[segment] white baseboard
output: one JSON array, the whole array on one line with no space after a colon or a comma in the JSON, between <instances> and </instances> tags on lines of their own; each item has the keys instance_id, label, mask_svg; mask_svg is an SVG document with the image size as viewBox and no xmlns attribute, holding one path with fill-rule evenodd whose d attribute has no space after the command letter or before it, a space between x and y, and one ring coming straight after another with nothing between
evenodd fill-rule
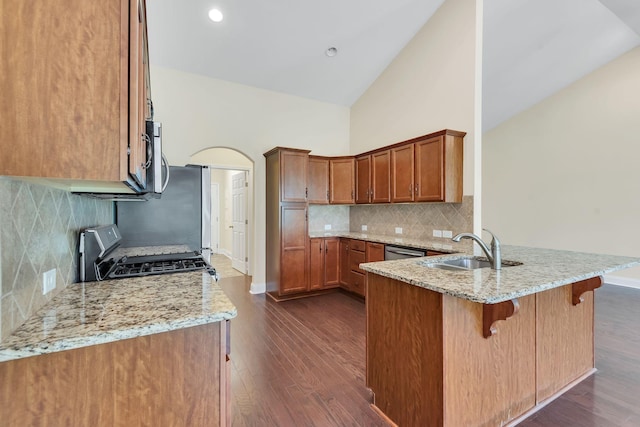
<instances>
[{"instance_id":1,"label":"white baseboard","mask_svg":"<svg viewBox=\"0 0 640 427\"><path fill-rule=\"evenodd\" d=\"M640 280L631 278L611 275L604 275L604 283L614 285L640 289Z\"/></svg>"},{"instance_id":2,"label":"white baseboard","mask_svg":"<svg viewBox=\"0 0 640 427\"><path fill-rule=\"evenodd\" d=\"M251 285L250 290L250 294L262 294L266 293L266 283L258 283L252 282Z\"/></svg>"},{"instance_id":3,"label":"white baseboard","mask_svg":"<svg viewBox=\"0 0 640 427\"><path fill-rule=\"evenodd\" d=\"M227 258L231 259L231 252L227 250L221 248L217 254L226 256Z\"/></svg>"}]
</instances>

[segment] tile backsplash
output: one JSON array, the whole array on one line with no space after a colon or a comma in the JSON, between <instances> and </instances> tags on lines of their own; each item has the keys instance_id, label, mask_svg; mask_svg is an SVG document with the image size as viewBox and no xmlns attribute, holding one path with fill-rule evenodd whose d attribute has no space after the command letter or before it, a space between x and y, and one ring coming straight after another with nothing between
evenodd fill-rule
<instances>
[{"instance_id":1,"label":"tile backsplash","mask_svg":"<svg viewBox=\"0 0 640 427\"><path fill-rule=\"evenodd\" d=\"M473 230L473 196L464 196L461 204L443 203L382 204L368 205L309 205L309 233L315 233L327 231L332 232L345 231L362 232L362 225L367 225L366 233L373 234L395 236L396 227L402 228L402 236L411 238L426 239L433 239L433 230L450 230L454 235L461 232L469 232ZM325 230L325 225L331 225L331 230Z\"/></svg>"},{"instance_id":2,"label":"tile backsplash","mask_svg":"<svg viewBox=\"0 0 640 427\"><path fill-rule=\"evenodd\" d=\"M463 196L462 203L457 204L447 203L423 203L401 204L366 205L351 206L349 223L350 231L355 232L361 232L362 225L367 225L367 233L383 235L396 235L395 228L401 227L403 237L433 239L433 230L450 230L454 235L461 232L471 232L473 228L473 196Z\"/></svg>"},{"instance_id":3,"label":"tile backsplash","mask_svg":"<svg viewBox=\"0 0 640 427\"><path fill-rule=\"evenodd\" d=\"M68 285L78 280L78 261L77 252L79 233L81 229L91 226L108 224L114 221L113 202L92 199L76 195L60 190L5 177L0 178L0 341L9 335L36 311ZM42 295L42 273L54 268L56 269L56 289L46 295Z\"/></svg>"},{"instance_id":4,"label":"tile backsplash","mask_svg":"<svg viewBox=\"0 0 640 427\"><path fill-rule=\"evenodd\" d=\"M325 225L330 225L331 229L326 231L330 232L343 231L349 231L349 212L350 206L346 205L309 205L309 220L308 229L310 233L324 232L325 230Z\"/></svg>"}]
</instances>

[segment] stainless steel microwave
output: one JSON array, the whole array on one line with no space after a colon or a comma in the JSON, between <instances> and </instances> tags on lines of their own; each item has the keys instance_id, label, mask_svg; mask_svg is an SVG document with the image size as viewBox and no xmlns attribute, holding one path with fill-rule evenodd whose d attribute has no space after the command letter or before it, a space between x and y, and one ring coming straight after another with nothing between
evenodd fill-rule
<instances>
[{"instance_id":1,"label":"stainless steel microwave","mask_svg":"<svg viewBox=\"0 0 640 427\"><path fill-rule=\"evenodd\" d=\"M161 123L153 121L146 121L147 160L144 166L146 170L146 184L142 186L130 177L126 184L134 192L120 193L84 192L75 194L101 199L119 201L144 201L154 198L160 198L162 193L168 184L170 171L167 160L162 151L162 127Z\"/></svg>"}]
</instances>

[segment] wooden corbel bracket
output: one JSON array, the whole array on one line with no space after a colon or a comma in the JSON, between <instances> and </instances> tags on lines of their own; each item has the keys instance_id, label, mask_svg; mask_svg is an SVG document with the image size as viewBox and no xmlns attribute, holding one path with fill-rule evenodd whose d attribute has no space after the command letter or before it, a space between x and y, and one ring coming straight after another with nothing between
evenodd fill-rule
<instances>
[{"instance_id":1,"label":"wooden corbel bracket","mask_svg":"<svg viewBox=\"0 0 640 427\"><path fill-rule=\"evenodd\" d=\"M518 313L520 307L518 299L514 298L515 299L494 304L483 304L483 335L486 339L498 332L494 323L499 320L505 320Z\"/></svg>"},{"instance_id":2,"label":"wooden corbel bracket","mask_svg":"<svg viewBox=\"0 0 640 427\"><path fill-rule=\"evenodd\" d=\"M603 280L601 276L597 276L592 278L577 282L572 284L572 304L575 306L579 304L584 301L584 297L582 296L585 292L592 291L602 286Z\"/></svg>"}]
</instances>

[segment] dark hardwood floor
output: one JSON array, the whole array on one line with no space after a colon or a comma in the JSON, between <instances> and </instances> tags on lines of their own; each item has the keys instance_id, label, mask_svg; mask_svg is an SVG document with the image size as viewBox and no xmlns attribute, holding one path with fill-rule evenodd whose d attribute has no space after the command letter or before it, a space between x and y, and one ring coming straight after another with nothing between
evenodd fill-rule
<instances>
[{"instance_id":1,"label":"dark hardwood floor","mask_svg":"<svg viewBox=\"0 0 640 427\"><path fill-rule=\"evenodd\" d=\"M365 308L362 302L341 293L277 303L265 296L248 294L250 279L243 277L221 279L221 285L238 309L238 317L231 321L232 397L232 426L386 426L385 422L370 408L371 393L365 388ZM529 427L548 426L579 427L640 426L640 335L637 331L640 324L640 290L605 285L596 293L596 364L598 372L519 425Z\"/></svg>"}]
</instances>

